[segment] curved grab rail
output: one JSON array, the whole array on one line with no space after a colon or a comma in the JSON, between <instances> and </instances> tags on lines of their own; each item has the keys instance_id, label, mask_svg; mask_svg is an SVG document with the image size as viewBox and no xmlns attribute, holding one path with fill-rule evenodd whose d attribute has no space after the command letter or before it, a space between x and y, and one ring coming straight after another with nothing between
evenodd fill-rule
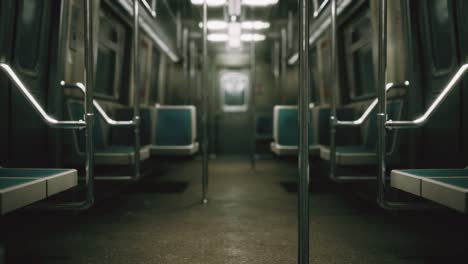
<instances>
[{"instance_id":1,"label":"curved grab rail","mask_svg":"<svg viewBox=\"0 0 468 264\"><path fill-rule=\"evenodd\" d=\"M8 64L0 63L0 68L19 90L26 99L31 105L35 111L39 114L42 120L48 125L53 128L68 129L80 129L86 127L86 123L84 120L72 121L60 121L50 116L31 93L13 70Z\"/></svg>"},{"instance_id":2,"label":"curved grab rail","mask_svg":"<svg viewBox=\"0 0 468 264\"><path fill-rule=\"evenodd\" d=\"M363 124L369 117L373 110L377 107L378 103L378 99L376 97L361 116L360 118L353 121L344 121L336 120L336 122L331 123L336 126L359 126ZM386 92L387 92L392 89L397 88L405 88L409 87L410 83L409 81L406 81L402 83L388 83L386 86Z\"/></svg>"},{"instance_id":3,"label":"curved grab rail","mask_svg":"<svg viewBox=\"0 0 468 264\"><path fill-rule=\"evenodd\" d=\"M385 126L388 128L402 129L407 128L415 128L420 127L426 123L440 106L441 104L446 98L449 94L459 83L463 78L468 71L468 64L463 64L460 68L454 75L439 95L430 106L423 115L419 117L414 120L406 121L395 121L389 120L385 122Z\"/></svg>"},{"instance_id":4,"label":"curved grab rail","mask_svg":"<svg viewBox=\"0 0 468 264\"><path fill-rule=\"evenodd\" d=\"M135 125L134 121L133 120L127 121L117 121L108 116L104 109L101 106L96 100L93 100L93 104L99 114L109 126L131 126ZM65 81L61 81L60 85L64 88L74 88L80 91L84 94L86 94L86 88L83 84L79 82L75 83L66 83Z\"/></svg>"}]
</instances>

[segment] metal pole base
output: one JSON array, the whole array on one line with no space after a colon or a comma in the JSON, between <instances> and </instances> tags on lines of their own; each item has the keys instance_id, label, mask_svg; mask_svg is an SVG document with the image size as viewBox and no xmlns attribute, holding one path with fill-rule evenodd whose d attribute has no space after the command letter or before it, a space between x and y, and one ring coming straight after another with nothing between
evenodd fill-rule
<instances>
[{"instance_id":1,"label":"metal pole base","mask_svg":"<svg viewBox=\"0 0 468 264\"><path fill-rule=\"evenodd\" d=\"M203 198L202 200L202 204L208 204L208 199L207 198Z\"/></svg>"}]
</instances>

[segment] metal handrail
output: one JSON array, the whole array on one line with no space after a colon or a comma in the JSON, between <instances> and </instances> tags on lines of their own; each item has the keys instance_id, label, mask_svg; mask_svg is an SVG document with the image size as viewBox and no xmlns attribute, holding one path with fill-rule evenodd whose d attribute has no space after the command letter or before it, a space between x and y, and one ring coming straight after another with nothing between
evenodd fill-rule
<instances>
[{"instance_id":1,"label":"metal handrail","mask_svg":"<svg viewBox=\"0 0 468 264\"><path fill-rule=\"evenodd\" d=\"M53 128L66 129L81 129L86 127L86 123L84 120L72 121L61 121L56 119L52 117L48 114L21 80L11 67L7 64L1 62L0 68L12 82L16 88L17 88L30 104L33 108L40 116L43 121L49 126Z\"/></svg>"},{"instance_id":2,"label":"metal handrail","mask_svg":"<svg viewBox=\"0 0 468 264\"><path fill-rule=\"evenodd\" d=\"M422 126L429 121L429 120L449 94L462 80L465 75L468 71L468 64L463 64L460 68L454 75L442 91L426 111L423 115L413 120L407 121L396 121L388 120L385 124L387 128L403 129L406 128L416 128Z\"/></svg>"},{"instance_id":3,"label":"metal handrail","mask_svg":"<svg viewBox=\"0 0 468 264\"><path fill-rule=\"evenodd\" d=\"M108 116L104 109L101 106L96 100L93 100L93 104L99 114L108 125L113 126L132 126L136 124L132 121L134 120L126 121L119 121L115 120ZM61 81L60 85L64 88L72 88L76 89L80 91L84 94L86 94L86 88L83 84L79 82L75 83L66 83L65 81Z\"/></svg>"},{"instance_id":4,"label":"metal handrail","mask_svg":"<svg viewBox=\"0 0 468 264\"><path fill-rule=\"evenodd\" d=\"M332 123L333 125L338 126L359 126L363 124L370 116L370 115L377 106L378 104L378 100L377 98L372 101L372 102L361 116L361 117L355 120L351 121L344 121L336 120L336 122ZM397 88L406 88L410 85L409 81L406 81L402 83L388 83L386 86L386 92L387 92L392 89Z\"/></svg>"},{"instance_id":5,"label":"metal handrail","mask_svg":"<svg viewBox=\"0 0 468 264\"><path fill-rule=\"evenodd\" d=\"M418 203L392 202L387 199L386 190L387 185L386 168L386 132L388 122L387 117L387 96L385 88L387 69L387 0L379 0L379 5L378 10L379 14L378 27L378 75L377 81L378 87L377 91L378 95L378 110L377 119L378 135L377 154L378 158L377 175L377 203L381 208L389 210L418 210L430 208L435 208L432 205L424 203ZM451 81L448 86L444 89L443 96L439 96L441 100L436 100L437 103L433 104L426 113L429 115L423 115L421 121L417 120L419 126L419 122L426 122L432 113L438 106L442 100L446 97L446 93L454 87L449 88Z\"/></svg>"}]
</instances>

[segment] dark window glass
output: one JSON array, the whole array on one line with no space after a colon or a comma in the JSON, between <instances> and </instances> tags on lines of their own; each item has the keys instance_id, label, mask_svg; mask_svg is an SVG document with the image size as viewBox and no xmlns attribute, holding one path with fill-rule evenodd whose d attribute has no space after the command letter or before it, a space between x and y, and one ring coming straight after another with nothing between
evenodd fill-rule
<instances>
[{"instance_id":1,"label":"dark window glass","mask_svg":"<svg viewBox=\"0 0 468 264\"><path fill-rule=\"evenodd\" d=\"M21 0L19 5L18 22L18 34L16 46L17 50L18 62L21 67L32 71L36 66L38 61L41 35L41 28L44 5L43 1L31 0Z\"/></svg>"},{"instance_id":2,"label":"dark window glass","mask_svg":"<svg viewBox=\"0 0 468 264\"><path fill-rule=\"evenodd\" d=\"M451 22L451 17L449 10L448 1L444 0L427 0L430 32L430 38L432 50L433 63L437 71L449 70L452 65L454 55L453 44L453 34Z\"/></svg>"},{"instance_id":3,"label":"dark window glass","mask_svg":"<svg viewBox=\"0 0 468 264\"><path fill-rule=\"evenodd\" d=\"M310 88L310 100L315 103L317 98L316 95L316 91L318 86L316 82L317 82L317 76L318 72L317 65L317 51L315 47L312 47L312 48L309 53L309 58L310 72L309 76Z\"/></svg>"},{"instance_id":4,"label":"dark window glass","mask_svg":"<svg viewBox=\"0 0 468 264\"><path fill-rule=\"evenodd\" d=\"M345 45L347 73L350 94L349 97L353 98L365 96L369 96L375 94L375 82L373 58L371 39L371 22L368 14L360 17L349 25L345 30Z\"/></svg>"},{"instance_id":5,"label":"dark window glass","mask_svg":"<svg viewBox=\"0 0 468 264\"><path fill-rule=\"evenodd\" d=\"M139 56L140 54L139 76L139 93L141 102L144 103L146 99L147 89L148 89L149 75L149 66L148 62L149 58L149 44L145 41L141 42Z\"/></svg>"},{"instance_id":6,"label":"dark window glass","mask_svg":"<svg viewBox=\"0 0 468 264\"><path fill-rule=\"evenodd\" d=\"M96 76L96 85L95 89L97 93L108 95L114 95L114 77L116 61L116 54L111 50L102 46L98 50L98 54Z\"/></svg>"},{"instance_id":7,"label":"dark window glass","mask_svg":"<svg viewBox=\"0 0 468 264\"><path fill-rule=\"evenodd\" d=\"M100 20L99 37L99 42L96 75L96 93L100 95L110 96L116 99L118 98L118 92L121 85L124 50L125 43L124 36L124 27L115 19L109 15L101 14Z\"/></svg>"},{"instance_id":8,"label":"dark window glass","mask_svg":"<svg viewBox=\"0 0 468 264\"><path fill-rule=\"evenodd\" d=\"M375 84L372 54L372 49L370 45L366 45L358 50L354 53L354 68L355 82L354 81L356 97L357 96L371 94L375 93Z\"/></svg>"},{"instance_id":9,"label":"dark window glass","mask_svg":"<svg viewBox=\"0 0 468 264\"><path fill-rule=\"evenodd\" d=\"M248 75L242 72L224 72L221 76L221 88L223 103L223 107L225 111L232 111L237 112L242 111L246 111L248 107L247 104L247 98L249 86L249 79Z\"/></svg>"},{"instance_id":10,"label":"dark window glass","mask_svg":"<svg viewBox=\"0 0 468 264\"><path fill-rule=\"evenodd\" d=\"M151 78L150 98L152 104L153 103L158 102L158 92L159 72L160 58L160 54L158 50L157 49L153 49L152 56Z\"/></svg>"}]
</instances>

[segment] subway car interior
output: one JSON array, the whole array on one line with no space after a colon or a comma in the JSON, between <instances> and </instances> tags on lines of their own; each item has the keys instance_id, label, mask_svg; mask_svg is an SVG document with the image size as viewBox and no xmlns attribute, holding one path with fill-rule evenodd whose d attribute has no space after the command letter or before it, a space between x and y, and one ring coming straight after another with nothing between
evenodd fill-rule
<instances>
[{"instance_id":1,"label":"subway car interior","mask_svg":"<svg viewBox=\"0 0 468 264\"><path fill-rule=\"evenodd\" d=\"M59 0L0 0L0 263L204 263L299 263L467 263L468 253L468 102L468 31L468 0Z\"/></svg>"}]
</instances>

